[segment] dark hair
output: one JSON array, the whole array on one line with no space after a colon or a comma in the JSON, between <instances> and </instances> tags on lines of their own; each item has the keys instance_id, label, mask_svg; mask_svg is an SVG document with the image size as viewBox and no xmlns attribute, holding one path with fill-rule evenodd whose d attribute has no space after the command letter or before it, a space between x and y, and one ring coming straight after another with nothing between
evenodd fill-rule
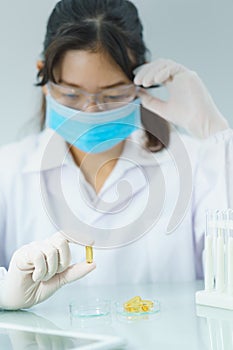
<instances>
[{"instance_id":1,"label":"dark hair","mask_svg":"<svg viewBox=\"0 0 233 350\"><path fill-rule=\"evenodd\" d=\"M54 76L54 68L60 61L68 50L87 50L93 52L103 51L110 55L131 81L134 77L133 72L134 68L146 62L146 57L147 49L143 40L143 28L136 8L130 1L124 0L62 0L57 3L50 16L47 25L47 30L44 42L43 56L44 64L38 74L38 86L43 86L50 80L55 81ZM162 119L155 115L154 123L160 123L159 129L163 131L159 138L145 130L146 136L146 146L154 151L162 149L164 144L167 145L169 141L169 131L168 124ZM45 111L43 111L43 118L40 125L43 127L45 118Z\"/></svg>"}]
</instances>

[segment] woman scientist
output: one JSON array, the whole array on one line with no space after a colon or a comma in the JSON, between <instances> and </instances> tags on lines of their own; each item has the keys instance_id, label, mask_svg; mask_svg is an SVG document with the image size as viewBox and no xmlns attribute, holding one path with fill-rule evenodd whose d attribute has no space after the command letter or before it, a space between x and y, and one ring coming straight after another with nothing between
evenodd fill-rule
<instances>
[{"instance_id":1,"label":"woman scientist","mask_svg":"<svg viewBox=\"0 0 233 350\"><path fill-rule=\"evenodd\" d=\"M0 306L7 309L27 308L46 299L60 287L94 271L79 282L90 285L112 283L145 283L170 280L188 281L202 276L201 259L205 216L202 199L217 182L218 172L205 182L203 175L200 183L196 176L201 165L200 149L215 150L216 164L230 132L226 121L220 114L198 76L193 72L172 61L162 59L146 64L146 49L142 37L142 26L135 7L131 2L124 0L61 0L55 7L49 19L44 44L44 57L39 66L38 78L46 99L46 107L42 122L44 129L40 134L30 136L19 142L2 147L0 154L1 165L0 176L0 262L2 274L0 297ZM88 238L90 243L99 248L110 248L95 250L96 270L95 263L73 263L84 259L84 249L82 245L69 245L73 241L84 244L87 227L98 233ZM169 100L163 101L147 93L147 88L156 84L164 84L169 92ZM175 130L169 132L168 121L184 129L197 138L207 140L198 142L187 136L182 138ZM72 224L73 217L77 218L78 226ZM225 199L223 190L220 199L224 203Z\"/></svg>"}]
</instances>

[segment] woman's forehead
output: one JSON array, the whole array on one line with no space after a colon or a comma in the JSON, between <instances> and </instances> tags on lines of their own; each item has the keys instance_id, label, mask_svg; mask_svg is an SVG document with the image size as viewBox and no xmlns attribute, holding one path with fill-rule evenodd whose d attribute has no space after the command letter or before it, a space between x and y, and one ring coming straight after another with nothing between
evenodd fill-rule
<instances>
[{"instance_id":1,"label":"woman's forehead","mask_svg":"<svg viewBox=\"0 0 233 350\"><path fill-rule=\"evenodd\" d=\"M115 84L124 83L130 82L125 74L122 70L114 61L111 57L103 52L93 52L81 50L68 50L65 54L59 65L54 72L56 77L61 81L65 82L67 85L71 85L85 88L84 84L89 86L94 85L98 82L100 88L105 88Z\"/></svg>"}]
</instances>

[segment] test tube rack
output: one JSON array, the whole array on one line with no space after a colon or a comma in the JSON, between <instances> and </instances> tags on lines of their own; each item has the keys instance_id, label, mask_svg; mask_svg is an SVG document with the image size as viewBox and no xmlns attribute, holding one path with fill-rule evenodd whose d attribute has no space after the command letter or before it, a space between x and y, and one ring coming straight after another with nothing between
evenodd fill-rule
<instances>
[{"instance_id":1,"label":"test tube rack","mask_svg":"<svg viewBox=\"0 0 233 350\"><path fill-rule=\"evenodd\" d=\"M208 211L206 215L205 249L204 250L204 290L196 292L196 304L233 310L233 209L228 209L223 211Z\"/></svg>"},{"instance_id":2,"label":"test tube rack","mask_svg":"<svg viewBox=\"0 0 233 350\"><path fill-rule=\"evenodd\" d=\"M196 314L197 316L205 319L204 333L205 337L209 344L206 348L214 350L233 350L233 336L232 338L233 330L233 314L230 310L226 310L218 308L213 308L206 306L200 305L196 305Z\"/></svg>"}]
</instances>

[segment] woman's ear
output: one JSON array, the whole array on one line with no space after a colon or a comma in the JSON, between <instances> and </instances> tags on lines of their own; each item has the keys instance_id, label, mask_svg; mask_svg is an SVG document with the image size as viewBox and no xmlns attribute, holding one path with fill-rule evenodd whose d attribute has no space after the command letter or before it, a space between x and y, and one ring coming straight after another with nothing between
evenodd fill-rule
<instances>
[{"instance_id":1,"label":"woman's ear","mask_svg":"<svg viewBox=\"0 0 233 350\"><path fill-rule=\"evenodd\" d=\"M39 72L43 69L44 65L44 62L42 60L38 60L36 64L36 66ZM42 91L45 96L48 94L48 90L46 85L43 85L42 87Z\"/></svg>"},{"instance_id":2,"label":"woman's ear","mask_svg":"<svg viewBox=\"0 0 233 350\"><path fill-rule=\"evenodd\" d=\"M38 70L40 71L44 66L44 62L41 60L37 60L37 61L36 65Z\"/></svg>"}]
</instances>

